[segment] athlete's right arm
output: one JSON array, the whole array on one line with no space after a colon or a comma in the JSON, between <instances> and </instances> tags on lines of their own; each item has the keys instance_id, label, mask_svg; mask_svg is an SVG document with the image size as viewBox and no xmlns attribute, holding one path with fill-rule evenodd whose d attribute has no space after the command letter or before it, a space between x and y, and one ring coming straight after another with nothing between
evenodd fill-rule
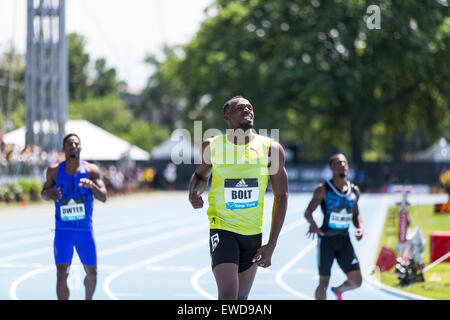
<instances>
[{"instance_id":1,"label":"athlete's right arm","mask_svg":"<svg viewBox=\"0 0 450 320\"><path fill-rule=\"evenodd\" d=\"M209 140L204 140L202 143L202 163L198 164L195 171L191 177L189 187L189 200L194 209L203 208L203 200L201 195L206 189L208 185L211 173L212 167L211 163L210 142Z\"/></svg>"},{"instance_id":2,"label":"athlete's right arm","mask_svg":"<svg viewBox=\"0 0 450 320\"><path fill-rule=\"evenodd\" d=\"M306 219L310 224L310 227L308 232L307 233L308 237L312 236L313 239L314 237L315 232L321 236L325 235L324 234L317 225L314 220L312 216L312 215L315 210L325 197L326 193L325 190L325 186L321 183L314 191L313 196L306 210L304 215Z\"/></svg>"},{"instance_id":3,"label":"athlete's right arm","mask_svg":"<svg viewBox=\"0 0 450 320\"><path fill-rule=\"evenodd\" d=\"M55 201L63 197L59 188L55 188L57 175L58 171L58 165L52 165L47 168L46 175L46 180L44 184L42 189L41 194L42 199L47 201L51 200Z\"/></svg>"}]
</instances>

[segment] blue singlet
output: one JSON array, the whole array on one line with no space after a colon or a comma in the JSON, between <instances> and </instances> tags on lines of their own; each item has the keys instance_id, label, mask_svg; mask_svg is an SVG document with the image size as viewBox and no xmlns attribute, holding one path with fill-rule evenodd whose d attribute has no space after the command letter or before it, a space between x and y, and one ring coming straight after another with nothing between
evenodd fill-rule
<instances>
[{"instance_id":1,"label":"blue singlet","mask_svg":"<svg viewBox=\"0 0 450 320\"><path fill-rule=\"evenodd\" d=\"M79 187L80 179L84 178L88 178L88 174L85 161L81 161L78 171L73 175L68 174L65 167L65 162L61 162L59 166L55 188L61 189L62 198L55 202L55 229L54 252L56 264L67 263L71 264L73 253L73 247L75 247L82 263L85 265L97 265L95 240L94 240L92 223L93 203L94 200L91 188Z\"/></svg>"}]
</instances>

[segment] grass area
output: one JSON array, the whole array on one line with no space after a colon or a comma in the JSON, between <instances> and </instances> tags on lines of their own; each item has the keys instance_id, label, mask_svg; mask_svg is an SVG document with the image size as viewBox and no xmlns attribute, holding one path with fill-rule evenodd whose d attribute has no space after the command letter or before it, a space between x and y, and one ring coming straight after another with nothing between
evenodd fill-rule
<instances>
[{"instance_id":1,"label":"grass area","mask_svg":"<svg viewBox=\"0 0 450 320\"><path fill-rule=\"evenodd\" d=\"M411 293L434 299L443 300L450 300L450 263L441 263L424 273L425 282L420 282L401 287L394 268L388 271L381 272L380 281L385 284ZM450 230L450 214L434 214L434 205L419 205L408 207L410 223L409 229L419 226L422 230L427 242L426 249L423 256L426 267L430 263L430 233L434 231L446 231ZM400 209L399 207L389 207L383 230L382 236L379 243L378 252L379 253L383 245L395 250L398 237L398 216Z\"/></svg>"}]
</instances>

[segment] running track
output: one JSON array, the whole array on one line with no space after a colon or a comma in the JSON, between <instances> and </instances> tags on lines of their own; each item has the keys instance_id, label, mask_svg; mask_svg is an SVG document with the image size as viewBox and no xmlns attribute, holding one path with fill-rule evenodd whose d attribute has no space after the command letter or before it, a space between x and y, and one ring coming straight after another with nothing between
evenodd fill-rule
<instances>
[{"instance_id":1,"label":"running track","mask_svg":"<svg viewBox=\"0 0 450 320\"><path fill-rule=\"evenodd\" d=\"M206 216L207 200L203 209L195 210L191 208L185 192L157 193L111 198L105 204L95 201L94 228L98 253L98 281L94 299L147 300L181 300L216 299L216 285L210 268L208 223ZM2 208L0 214L0 299L55 300L56 272L53 259L53 204L48 204L8 209ZM316 259L316 242L305 237L308 227L303 214L312 194L291 194L286 218L270 268L258 271L249 299L268 300L312 299L318 282ZM360 261L365 280L361 288L345 293L344 299L369 300L415 299L420 297L399 294L379 286L369 274L378 254L377 247L387 207L400 200L400 195L363 195L359 203L365 229L363 240L356 242L351 228L351 239ZM83 270L78 257L75 253L68 284L72 292L70 299L84 299ZM267 193L265 203L263 244L268 240L273 196ZM410 203L432 203L446 200L446 195L409 195ZM334 262L330 285L339 285L346 277ZM314 214L316 221L321 224L321 214L318 209ZM333 294L328 290L328 299L334 299Z\"/></svg>"}]
</instances>

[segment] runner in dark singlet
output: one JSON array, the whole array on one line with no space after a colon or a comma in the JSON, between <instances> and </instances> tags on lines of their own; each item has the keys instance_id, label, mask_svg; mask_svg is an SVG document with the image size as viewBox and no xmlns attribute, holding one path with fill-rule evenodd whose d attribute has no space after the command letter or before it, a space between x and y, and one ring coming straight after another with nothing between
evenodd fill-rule
<instances>
[{"instance_id":1,"label":"runner in dark singlet","mask_svg":"<svg viewBox=\"0 0 450 320\"><path fill-rule=\"evenodd\" d=\"M346 158L343 154L334 154L328 162L333 173L333 178L321 184L315 189L313 197L305 212L305 217L310 224L308 235L314 238L314 234L318 233L318 266L320 279L319 284L315 292L316 299L321 300L326 299L326 292L329 282L332 263L336 259L340 267L347 276L347 280L339 286L330 288L338 300L342 300L342 293L360 286L362 282L359 262L351 243L348 230L352 222L356 228L355 236L358 241L363 237L363 229L362 222L357 204L360 194L359 188L347 180L348 166L348 162ZM320 204L324 217L322 226L319 229L311 215Z\"/></svg>"}]
</instances>

